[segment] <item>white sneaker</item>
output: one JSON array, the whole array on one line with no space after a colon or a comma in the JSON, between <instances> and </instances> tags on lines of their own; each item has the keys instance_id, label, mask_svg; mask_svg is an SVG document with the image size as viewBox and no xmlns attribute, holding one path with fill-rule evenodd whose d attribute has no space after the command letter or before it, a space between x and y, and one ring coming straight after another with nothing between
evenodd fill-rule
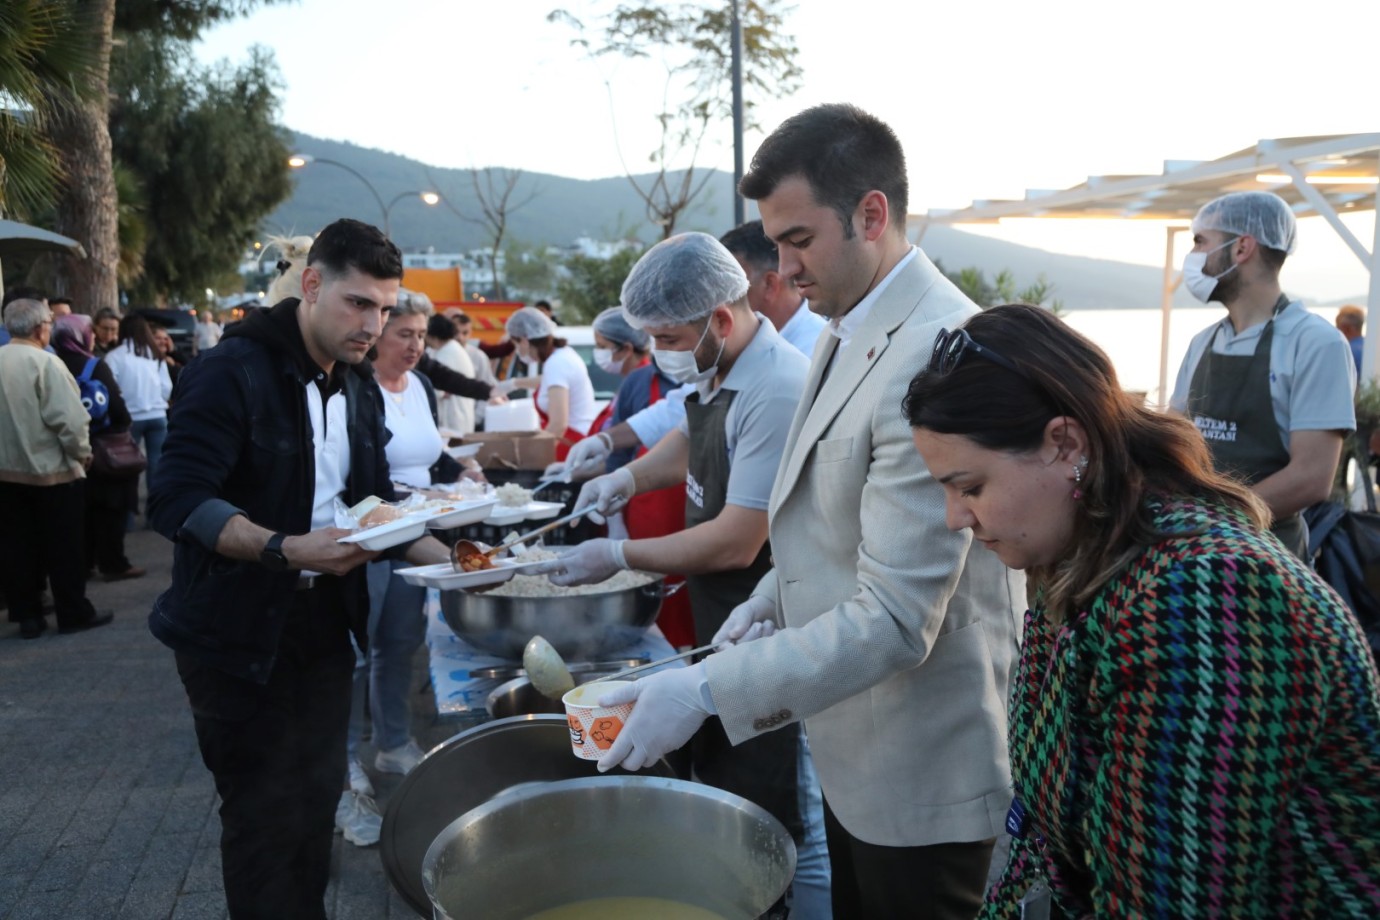
<instances>
[{"instance_id":1,"label":"white sneaker","mask_svg":"<svg viewBox=\"0 0 1380 920\"><path fill-rule=\"evenodd\" d=\"M343 791L335 816L336 829L343 833L346 840L359 847L367 847L377 844L380 838L382 818L373 799L353 790Z\"/></svg>"},{"instance_id":2,"label":"white sneaker","mask_svg":"<svg viewBox=\"0 0 1380 920\"><path fill-rule=\"evenodd\" d=\"M361 763L356 759L351 758L348 762L348 769L349 785L352 790L362 795L372 797L375 791L370 780Z\"/></svg>"},{"instance_id":3,"label":"white sneaker","mask_svg":"<svg viewBox=\"0 0 1380 920\"><path fill-rule=\"evenodd\" d=\"M375 760L375 766L380 772L403 775L407 774L421 762L425 755L414 740L410 739L405 745L389 750L380 750L377 754Z\"/></svg>"}]
</instances>

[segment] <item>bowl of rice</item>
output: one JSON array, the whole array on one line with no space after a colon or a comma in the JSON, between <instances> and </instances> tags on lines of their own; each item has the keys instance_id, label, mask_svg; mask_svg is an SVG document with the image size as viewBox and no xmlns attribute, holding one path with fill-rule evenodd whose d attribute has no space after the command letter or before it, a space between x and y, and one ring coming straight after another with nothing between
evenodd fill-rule
<instances>
[{"instance_id":1,"label":"bowl of rice","mask_svg":"<svg viewBox=\"0 0 1380 920\"><path fill-rule=\"evenodd\" d=\"M459 638L479 650L510 660L520 660L526 643L535 635L543 635L567 661L594 660L636 643L656 619L665 591L661 575L626 570L599 584L567 587L554 586L546 576L517 575L495 589L486 592L444 591L440 593L442 617ZM557 553L535 549L519 557L524 562L556 557Z\"/></svg>"}]
</instances>

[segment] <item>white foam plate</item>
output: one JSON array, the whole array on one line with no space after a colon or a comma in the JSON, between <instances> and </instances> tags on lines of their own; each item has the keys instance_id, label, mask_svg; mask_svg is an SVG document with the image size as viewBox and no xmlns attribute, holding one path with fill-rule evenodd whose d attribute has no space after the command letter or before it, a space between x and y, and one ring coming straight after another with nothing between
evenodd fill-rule
<instances>
[{"instance_id":1,"label":"white foam plate","mask_svg":"<svg viewBox=\"0 0 1380 920\"><path fill-rule=\"evenodd\" d=\"M483 445L477 442L470 444L464 444L456 446L449 446L444 449L452 458L459 460L477 455Z\"/></svg>"},{"instance_id":2,"label":"white foam plate","mask_svg":"<svg viewBox=\"0 0 1380 920\"><path fill-rule=\"evenodd\" d=\"M447 505L453 510L446 512L436 509L430 511L437 515L426 520L427 526L432 529L446 529L464 526L484 520L498 503L496 497L472 500L458 500Z\"/></svg>"},{"instance_id":3,"label":"white foam plate","mask_svg":"<svg viewBox=\"0 0 1380 920\"><path fill-rule=\"evenodd\" d=\"M557 517L565 507L563 503L559 502L530 501L526 505L509 507L497 505L483 523L494 525L503 525L525 520L543 520Z\"/></svg>"},{"instance_id":4,"label":"white foam plate","mask_svg":"<svg viewBox=\"0 0 1380 920\"><path fill-rule=\"evenodd\" d=\"M354 543L369 551L380 551L417 539L425 533L428 516L405 516L400 519L352 533L338 539L338 543Z\"/></svg>"},{"instance_id":5,"label":"white foam plate","mask_svg":"<svg viewBox=\"0 0 1380 920\"><path fill-rule=\"evenodd\" d=\"M510 557L495 560L495 568L470 572L456 572L450 562L394 570L410 584L447 590L470 588L505 582L514 576L541 564L540 562L516 562Z\"/></svg>"}]
</instances>

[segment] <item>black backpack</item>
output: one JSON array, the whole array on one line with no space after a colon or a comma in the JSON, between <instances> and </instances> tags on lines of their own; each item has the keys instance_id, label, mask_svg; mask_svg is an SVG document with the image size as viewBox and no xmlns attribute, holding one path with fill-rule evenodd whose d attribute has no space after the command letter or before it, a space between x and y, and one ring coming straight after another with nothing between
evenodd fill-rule
<instances>
[{"instance_id":1,"label":"black backpack","mask_svg":"<svg viewBox=\"0 0 1380 920\"><path fill-rule=\"evenodd\" d=\"M109 393L104 384L91 376L100 359L92 356L87 362L81 375L77 378L82 404L87 410L91 419L90 430L94 432L104 429L110 424L109 411Z\"/></svg>"},{"instance_id":2,"label":"black backpack","mask_svg":"<svg viewBox=\"0 0 1380 920\"><path fill-rule=\"evenodd\" d=\"M1337 501L1322 502L1305 510L1304 517L1309 529L1309 551L1318 575L1334 589L1359 620L1376 660L1380 662L1380 516L1377 512L1368 469L1365 463L1358 463L1358 473L1362 479L1368 507L1366 511L1353 511Z\"/></svg>"}]
</instances>

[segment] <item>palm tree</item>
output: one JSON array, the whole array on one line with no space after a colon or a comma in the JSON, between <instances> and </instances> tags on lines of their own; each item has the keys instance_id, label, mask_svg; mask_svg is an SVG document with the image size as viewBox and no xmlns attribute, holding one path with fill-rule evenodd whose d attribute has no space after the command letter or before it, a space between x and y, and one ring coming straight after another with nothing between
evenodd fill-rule
<instances>
[{"instance_id":1,"label":"palm tree","mask_svg":"<svg viewBox=\"0 0 1380 920\"><path fill-rule=\"evenodd\" d=\"M47 132L53 120L67 104L90 97L92 79L100 72L101 59L92 40L90 8L53 0L6 0L0 4L0 213L26 217L55 202L62 178L61 153Z\"/></svg>"}]
</instances>

